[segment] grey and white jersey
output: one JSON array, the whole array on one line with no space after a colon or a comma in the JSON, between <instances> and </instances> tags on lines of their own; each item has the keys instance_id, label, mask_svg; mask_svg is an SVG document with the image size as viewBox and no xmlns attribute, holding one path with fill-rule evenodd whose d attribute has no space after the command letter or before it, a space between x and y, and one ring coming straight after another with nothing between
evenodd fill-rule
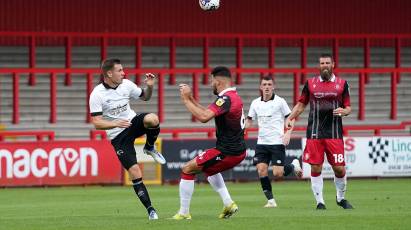
<instances>
[{"instance_id":1,"label":"grey and white jersey","mask_svg":"<svg viewBox=\"0 0 411 230\"><path fill-rule=\"evenodd\" d=\"M90 96L89 104L90 108L90 112L92 116L101 115L103 116L103 119L111 121L118 119L123 119L131 121L137 114L130 108L129 102L131 98L137 99L143 94L143 90L135 84L129 80L123 79L122 83L118 87L114 89L109 87L105 84L101 83L95 87ZM126 128L115 128L106 130L109 139L113 139L121 132Z\"/></svg>"},{"instance_id":2,"label":"grey and white jersey","mask_svg":"<svg viewBox=\"0 0 411 230\"><path fill-rule=\"evenodd\" d=\"M273 97L268 101L263 101L261 97L258 98L252 101L248 115L252 120L258 119L258 139L257 144L272 145L283 144L282 138L284 134L284 120L291 112L285 100L277 95L273 95Z\"/></svg>"}]
</instances>

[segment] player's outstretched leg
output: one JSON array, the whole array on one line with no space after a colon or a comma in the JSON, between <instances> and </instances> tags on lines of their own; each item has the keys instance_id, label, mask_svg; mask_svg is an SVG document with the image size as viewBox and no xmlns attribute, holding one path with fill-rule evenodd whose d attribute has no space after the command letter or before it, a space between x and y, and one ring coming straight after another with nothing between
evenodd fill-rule
<instances>
[{"instance_id":1,"label":"player's outstretched leg","mask_svg":"<svg viewBox=\"0 0 411 230\"><path fill-rule=\"evenodd\" d=\"M238 207L232 199L225 184L224 180L220 172L211 176L208 176L207 179L210 184L215 191L219 194L221 199L222 199L224 206L223 211L219 216L219 218L228 218L236 212L238 211Z\"/></svg>"},{"instance_id":2,"label":"player's outstretched leg","mask_svg":"<svg viewBox=\"0 0 411 230\"><path fill-rule=\"evenodd\" d=\"M191 216L189 212L190 204L193 192L194 192L194 180L195 176L196 175L192 174L181 173L181 178L179 186L180 204L180 209L177 214L175 214L172 218L172 219L177 220L182 220L186 219L190 220Z\"/></svg>"},{"instance_id":3,"label":"player's outstretched leg","mask_svg":"<svg viewBox=\"0 0 411 230\"><path fill-rule=\"evenodd\" d=\"M141 202L145 207L148 213L149 220L154 220L158 219L158 216L155 209L152 206L148 191L147 190L142 180L142 178L140 178L132 180L134 189L136 194L140 200Z\"/></svg>"}]
</instances>

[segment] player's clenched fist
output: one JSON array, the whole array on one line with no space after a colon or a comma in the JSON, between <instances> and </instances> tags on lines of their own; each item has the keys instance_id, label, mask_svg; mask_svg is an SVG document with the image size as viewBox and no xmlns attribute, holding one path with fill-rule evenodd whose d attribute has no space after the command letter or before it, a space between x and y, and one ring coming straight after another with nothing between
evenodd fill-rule
<instances>
[{"instance_id":1,"label":"player's clenched fist","mask_svg":"<svg viewBox=\"0 0 411 230\"><path fill-rule=\"evenodd\" d=\"M146 75L145 73L145 81L144 79L145 84L149 86L153 86L154 85L156 76L155 75L151 73L147 73Z\"/></svg>"},{"instance_id":2,"label":"player's clenched fist","mask_svg":"<svg viewBox=\"0 0 411 230\"><path fill-rule=\"evenodd\" d=\"M190 86L189 86L186 84L180 84L179 86L181 98L183 100L188 99L190 98L192 94Z\"/></svg>"}]
</instances>

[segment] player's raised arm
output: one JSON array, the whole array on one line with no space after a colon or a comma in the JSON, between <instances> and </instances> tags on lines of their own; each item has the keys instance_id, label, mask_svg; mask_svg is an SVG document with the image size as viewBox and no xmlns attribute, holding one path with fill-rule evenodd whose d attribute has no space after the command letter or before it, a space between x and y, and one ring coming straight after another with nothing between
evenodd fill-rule
<instances>
[{"instance_id":1,"label":"player's raised arm","mask_svg":"<svg viewBox=\"0 0 411 230\"><path fill-rule=\"evenodd\" d=\"M215 113L211 110L202 106L197 102L193 99L191 88L186 84L180 84L179 86L181 99L184 104L188 110L192 113L195 118L203 123L207 122L213 118L215 117Z\"/></svg>"},{"instance_id":2,"label":"player's raised arm","mask_svg":"<svg viewBox=\"0 0 411 230\"><path fill-rule=\"evenodd\" d=\"M145 80L144 81L146 85L146 87L141 90L143 90L141 99L145 101L147 101L151 98L155 82L156 75L155 77L155 75L151 73L147 73L145 76Z\"/></svg>"},{"instance_id":3,"label":"player's raised arm","mask_svg":"<svg viewBox=\"0 0 411 230\"><path fill-rule=\"evenodd\" d=\"M306 104L304 104L300 102L298 102L293 108L291 113L287 118L285 123L285 127L286 129L290 129L293 128L294 124L294 120L305 110Z\"/></svg>"}]
</instances>

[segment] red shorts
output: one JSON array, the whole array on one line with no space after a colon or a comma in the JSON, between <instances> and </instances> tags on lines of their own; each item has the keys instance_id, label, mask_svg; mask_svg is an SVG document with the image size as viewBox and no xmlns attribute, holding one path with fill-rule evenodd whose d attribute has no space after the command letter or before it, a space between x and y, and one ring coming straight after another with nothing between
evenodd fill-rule
<instances>
[{"instance_id":1,"label":"red shorts","mask_svg":"<svg viewBox=\"0 0 411 230\"><path fill-rule=\"evenodd\" d=\"M208 149L201 153L195 157L196 163L207 176L211 176L218 173L232 168L240 163L246 156L246 151L245 151L239 155L228 155L222 154L218 149L212 148L214 149Z\"/></svg>"},{"instance_id":2,"label":"red shorts","mask_svg":"<svg viewBox=\"0 0 411 230\"><path fill-rule=\"evenodd\" d=\"M329 164L333 166L345 166L344 151L344 144L343 139L307 139L306 144L303 155L303 161L310 164L323 164L324 160L324 153L326 154Z\"/></svg>"}]
</instances>

